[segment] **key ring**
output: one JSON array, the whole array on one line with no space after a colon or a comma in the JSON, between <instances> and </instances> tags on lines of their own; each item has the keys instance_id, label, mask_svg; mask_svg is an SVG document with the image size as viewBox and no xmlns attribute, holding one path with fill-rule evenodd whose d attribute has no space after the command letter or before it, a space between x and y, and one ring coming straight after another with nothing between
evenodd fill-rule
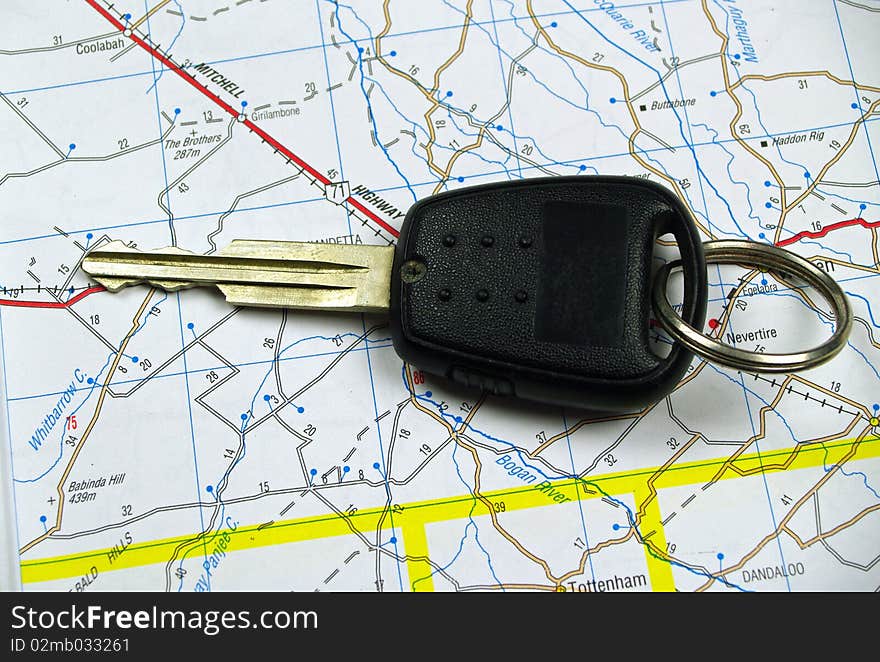
<instances>
[{"instance_id":1,"label":"key ring","mask_svg":"<svg viewBox=\"0 0 880 662\"><path fill-rule=\"evenodd\" d=\"M755 242L734 240L721 240L704 243L705 263L732 264L761 267L769 271L796 277L815 288L831 305L835 322L835 331L829 339L820 345L807 351L783 354L768 354L744 350L722 343L697 330L682 320L669 303L666 294L668 279L671 271L681 265L680 259L664 265L657 273L652 292L655 314L666 331L677 341L694 353L717 364L744 371L756 373L785 373L806 370L823 364L839 353L846 344L852 325L852 311L846 296L834 279L807 260L791 252L778 247Z\"/></svg>"}]
</instances>

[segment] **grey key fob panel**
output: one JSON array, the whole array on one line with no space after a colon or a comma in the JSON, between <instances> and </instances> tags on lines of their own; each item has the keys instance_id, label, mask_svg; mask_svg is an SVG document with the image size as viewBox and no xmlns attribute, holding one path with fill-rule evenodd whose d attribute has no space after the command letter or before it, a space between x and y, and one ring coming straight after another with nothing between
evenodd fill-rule
<instances>
[{"instance_id":1,"label":"grey key fob panel","mask_svg":"<svg viewBox=\"0 0 880 662\"><path fill-rule=\"evenodd\" d=\"M427 371L500 394L602 411L634 410L661 399L681 379L693 356L677 345L665 360L655 356L648 346L653 245L658 234L672 231L683 255L686 288L682 317L696 327L703 324L707 297L706 274L700 238L687 210L670 191L652 182L636 178L581 176L537 179L473 187L431 197L417 203L407 212L397 249L392 279L391 327L396 351L408 362Z\"/></svg>"}]
</instances>

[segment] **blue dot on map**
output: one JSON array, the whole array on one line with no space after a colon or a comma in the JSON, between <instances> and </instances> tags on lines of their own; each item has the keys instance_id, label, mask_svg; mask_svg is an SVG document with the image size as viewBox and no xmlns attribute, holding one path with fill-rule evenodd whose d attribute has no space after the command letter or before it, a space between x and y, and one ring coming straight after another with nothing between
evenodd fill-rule
<instances>
[{"instance_id":1,"label":"blue dot on map","mask_svg":"<svg viewBox=\"0 0 880 662\"><path fill-rule=\"evenodd\" d=\"M855 109L858 108L858 104L854 102L851 104L851 108Z\"/></svg>"},{"instance_id":2,"label":"blue dot on map","mask_svg":"<svg viewBox=\"0 0 880 662\"><path fill-rule=\"evenodd\" d=\"M447 91L446 93L446 97L450 97L453 96L453 92L451 91Z\"/></svg>"},{"instance_id":3,"label":"blue dot on map","mask_svg":"<svg viewBox=\"0 0 880 662\"><path fill-rule=\"evenodd\" d=\"M346 466L343 467L343 471L344 473L348 473L350 471L350 467L346 465Z\"/></svg>"},{"instance_id":4,"label":"blue dot on map","mask_svg":"<svg viewBox=\"0 0 880 662\"><path fill-rule=\"evenodd\" d=\"M767 285L767 281L766 279L762 279L761 282L762 285Z\"/></svg>"},{"instance_id":5,"label":"blue dot on map","mask_svg":"<svg viewBox=\"0 0 880 662\"><path fill-rule=\"evenodd\" d=\"M503 125L499 125L501 124L495 126L498 131L503 131L504 129Z\"/></svg>"},{"instance_id":6,"label":"blue dot on map","mask_svg":"<svg viewBox=\"0 0 880 662\"><path fill-rule=\"evenodd\" d=\"M738 60L739 59L741 58L741 55L739 54L735 54L733 57Z\"/></svg>"},{"instance_id":7,"label":"blue dot on map","mask_svg":"<svg viewBox=\"0 0 880 662\"><path fill-rule=\"evenodd\" d=\"M765 238L765 234L763 233L759 233L759 238L763 239Z\"/></svg>"},{"instance_id":8,"label":"blue dot on map","mask_svg":"<svg viewBox=\"0 0 880 662\"><path fill-rule=\"evenodd\" d=\"M92 384L94 383L94 379L90 377L86 380L87 382L87 384Z\"/></svg>"},{"instance_id":9,"label":"blue dot on map","mask_svg":"<svg viewBox=\"0 0 880 662\"><path fill-rule=\"evenodd\" d=\"M866 204L863 203L859 205L860 209L862 210L866 209Z\"/></svg>"},{"instance_id":10,"label":"blue dot on map","mask_svg":"<svg viewBox=\"0 0 880 662\"><path fill-rule=\"evenodd\" d=\"M552 21L554 22L551 22L550 26L554 28L557 27L558 27L558 23L556 21Z\"/></svg>"},{"instance_id":11,"label":"blue dot on map","mask_svg":"<svg viewBox=\"0 0 880 662\"><path fill-rule=\"evenodd\" d=\"M91 239L93 238L93 234L91 233L87 233L86 236L86 238L90 240Z\"/></svg>"},{"instance_id":12,"label":"blue dot on map","mask_svg":"<svg viewBox=\"0 0 880 662\"><path fill-rule=\"evenodd\" d=\"M242 100L241 105L243 108L247 106L248 104L248 102L247 101L243 101Z\"/></svg>"},{"instance_id":13,"label":"blue dot on map","mask_svg":"<svg viewBox=\"0 0 880 662\"><path fill-rule=\"evenodd\" d=\"M461 416L456 415L455 417L454 415L454 420L457 422L461 422L462 420Z\"/></svg>"},{"instance_id":14,"label":"blue dot on map","mask_svg":"<svg viewBox=\"0 0 880 662\"><path fill-rule=\"evenodd\" d=\"M131 18L131 14L129 13L125 13L123 17L125 20L129 20Z\"/></svg>"},{"instance_id":15,"label":"blue dot on map","mask_svg":"<svg viewBox=\"0 0 880 662\"><path fill-rule=\"evenodd\" d=\"M362 47L358 47L358 51L359 53L363 53L364 52L364 48Z\"/></svg>"},{"instance_id":16,"label":"blue dot on map","mask_svg":"<svg viewBox=\"0 0 880 662\"><path fill-rule=\"evenodd\" d=\"M810 178L810 173L807 171L804 172L804 177L808 179Z\"/></svg>"},{"instance_id":17,"label":"blue dot on map","mask_svg":"<svg viewBox=\"0 0 880 662\"><path fill-rule=\"evenodd\" d=\"M771 182L769 180L765 180L764 185L765 187L769 187L771 186Z\"/></svg>"},{"instance_id":18,"label":"blue dot on map","mask_svg":"<svg viewBox=\"0 0 880 662\"><path fill-rule=\"evenodd\" d=\"M393 544L396 544L397 540L398 539L394 536L392 536L391 538L390 536L389 542Z\"/></svg>"},{"instance_id":19,"label":"blue dot on map","mask_svg":"<svg viewBox=\"0 0 880 662\"><path fill-rule=\"evenodd\" d=\"M310 470L310 474L313 476L317 474L317 469L313 468L311 469Z\"/></svg>"},{"instance_id":20,"label":"blue dot on map","mask_svg":"<svg viewBox=\"0 0 880 662\"><path fill-rule=\"evenodd\" d=\"M132 363L138 363L139 359L140 358L136 356L132 356L131 359Z\"/></svg>"},{"instance_id":21,"label":"blue dot on map","mask_svg":"<svg viewBox=\"0 0 880 662\"><path fill-rule=\"evenodd\" d=\"M612 529L616 531L620 529L620 525L616 523L615 522L612 526Z\"/></svg>"},{"instance_id":22,"label":"blue dot on map","mask_svg":"<svg viewBox=\"0 0 880 662\"><path fill-rule=\"evenodd\" d=\"M70 287L69 289L69 293L72 294L75 292L75 288L74 287Z\"/></svg>"},{"instance_id":23,"label":"blue dot on map","mask_svg":"<svg viewBox=\"0 0 880 662\"><path fill-rule=\"evenodd\" d=\"M457 178L459 182L463 182L465 178L462 176L460 176Z\"/></svg>"},{"instance_id":24,"label":"blue dot on map","mask_svg":"<svg viewBox=\"0 0 880 662\"><path fill-rule=\"evenodd\" d=\"M425 397L429 398L433 396L432 391L426 391L425 393Z\"/></svg>"},{"instance_id":25,"label":"blue dot on map","mask_svg":"<svg viewBox=\"0 0 880 662\"><path fill-rule=\"evenodd\" d=\"M302 406L298 407L297 408L297 412L301 414L302 413L304 413L304 407L300 407Z\"/></svg>"},{"instance_id":26,"label":"blue dot on map","mask_svg":"<svg viewBox=\"0 0 880 662\"><path fill-rule=\"evenodd\" d=\"M374 462L373 464L373 468L378 470L380 468L380 464L378 462Z\"/></svg>"},{"instance_id":27,"label":"blue dot on map","mask_svg":"<svg viewBox=\"0 0 880 662\"><path fill-rule=\"evenodd\" d=\"M74 143L70 143L69 145L69 149L72 150L73 150L77 147L76 146Z\"/></svg>"},{"instance_id":28,"label":"blue dot on map","mask_svg":"<svg viewBox=\"0 0 880 662\"><path fill-rule=\"evenodd\" d=\"M40 521L44 523L47 521L47 517L45 515L41 515L40 517Z\"/></svg>"},{"instance_id":29,"label":"blue dot on map","mask_svg":"<svg viewBox=\"0 0 880 662\"><path fill-rule=\"evenodd\" d=\"M875 403L872 407L875 411L880 410L880 404Z\"/></svg>"},{"instance_id":30,"label":"blue dot on map","mask_svg":"<svg viewBox=\"0 0 880 662\"><path fill-rule=\"evenodd\" d=\"M715 91L710 91L710 95L711 97L715 97L717 94L717 92Z\"/></svg>"},{"instance_id":31,"label":"blue dot on map","mask_svg":"<svg viewBox=\"0 0 880 662\"><path fill-rule=\"evenodd\" d=\"M393 57L397 55L397 54L396 50L391 50L389 54L389 55Z\"/></svg>"},{"instance_id":32,"label":"blue dot on map","mask_svg":"<svg viewBox=\"0 0 880 662\"><path fill-rule=\"evenodd\" d=\"M612 103L613 104L617 102L617 99L615 97L611 97L609 100L611 104Z\"/></svg>"},{"instance_id":33,"label":"blue dot on map","mask_svg":"<svg viewBox=\"0 0 880 662\"><path fill-rule=\"evenodd\" d=\"M766 208L771 208L772 206L773 205L769 202L766 202L765 205Z\"/></svg>"},{"instance_id":34,"label":"blue dot on map","mask_svg":"<svg viewBox=\"0 0 880 662\"><path fill-rule=\"evenodd\" d=\"M190 322L187 324L187 328L191 330L194 328L194 323Z\"/></svg>"},{"instance_id":35,"label":"blue dot on map","mask_svg":"<svg viewBox=\"0 0 880 662\"><path fill-rule=\"evenodd\" d=\"M586 170L586 166L582 164L582 165L579 166L579 170L581 171L585 171Z\"/></svg>"},{"instance_id":36,"label":"blue dot on map","mask_svg":"<svg viewBox=\"0 0 880 662\"><path fill-rule=\"evenodd\" d=\"M719 552L717 555L717 559L719 560L723 560L724 558L724 554Z\"/></svg>"},{"instance_id":37,"label":"blue dot on map","mask_svg":"<svg viewBox=\"0 0 880 662\"><path fill-rule=\"evenodd\" d=\"M266 394L264 395L264 399L267 403L270 399L270 395Z\"/></svg>"},{"instance_id":38,"label":"blue dot on map","mask_svg":"<svg viewBox=\"0 0 880 662\"><path fill-rule=\"evenodd\" d=\"M174 110L174 114L177 115L179 115L181 113L181 109L179 108L175 108Z\"/></svg>"},{"instance_id":39,"label":"blue dot on map","mask_svg":"<svg viewBox=\"0 0 880 662\"><path fill-rule=\"evenodd\" d=\"M212 493L213 491L213 486L211 485L207 485L205 489L207 491L205 492Z\"/></svg>"},{"instance_id":40,"label":"blue dot on map","mask_svg":"<svg viewBox=\"0 0 880 662\"><path fill-rule=\"evenodd\" d=\"M247 420L248 416L248 414L246 413L242 413L241 416L241 420Z\"/></svg>"}]
</instances>

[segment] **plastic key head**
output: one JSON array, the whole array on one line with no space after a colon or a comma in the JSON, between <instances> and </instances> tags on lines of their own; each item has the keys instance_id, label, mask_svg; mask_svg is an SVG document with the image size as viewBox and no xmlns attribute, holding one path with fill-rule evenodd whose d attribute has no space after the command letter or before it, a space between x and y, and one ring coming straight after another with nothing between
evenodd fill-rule
<instances>
[{"instance_id":1,"label":"plastic key head","mask_svg":"<svg viewBox=\"0 0 880 662\"><path fill-rule=\"evenodd\" d=\"M707 299L706 269L699 234L689 212L674 194L656 183L637 178L576 176L534 179L461 189L418 201L409 211L403 224L392 271L390 320L395 349L404 360L424 370L490 392L554 404L601 411L633 411L660 400L683 378L693 355L676 344L665 359L653 354L649 345L652 264L656 237L671 231L678 244L684 265L685 285L682 318L697 328L704 322Z\"/></svg>"}]
</instances>

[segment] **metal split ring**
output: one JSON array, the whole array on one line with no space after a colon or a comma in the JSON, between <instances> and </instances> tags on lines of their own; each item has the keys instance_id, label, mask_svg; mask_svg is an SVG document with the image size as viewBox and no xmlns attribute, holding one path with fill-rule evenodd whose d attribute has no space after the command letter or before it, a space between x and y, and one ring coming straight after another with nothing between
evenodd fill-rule
<instances>
[{"instance_id":1,"label":"metal split ring","mask_svg":"<svg viewBox=\"0 0 880 662\"><path fill-rule=\"evenodd\" d=\"M652 291L654 311L662 326L674 339L695 354L711 362L739 370L756 373L785 373L806 370L823 364L838 354L845 346L852 327L853 314L846 296L834 279L807 260L791 252L775 246L748 241L720 240L703 244L706 263L729 264L760 268L789 277L794 277L815 288L831 306L836 328L829 339L817 347L801 352L782 354L763 353L744 350L720 342L695 329L681 319L669 303L666 295L668 279L671 271L681 266L681 260L668 263L657 272Z\"/></svg>"}]
</instances>

